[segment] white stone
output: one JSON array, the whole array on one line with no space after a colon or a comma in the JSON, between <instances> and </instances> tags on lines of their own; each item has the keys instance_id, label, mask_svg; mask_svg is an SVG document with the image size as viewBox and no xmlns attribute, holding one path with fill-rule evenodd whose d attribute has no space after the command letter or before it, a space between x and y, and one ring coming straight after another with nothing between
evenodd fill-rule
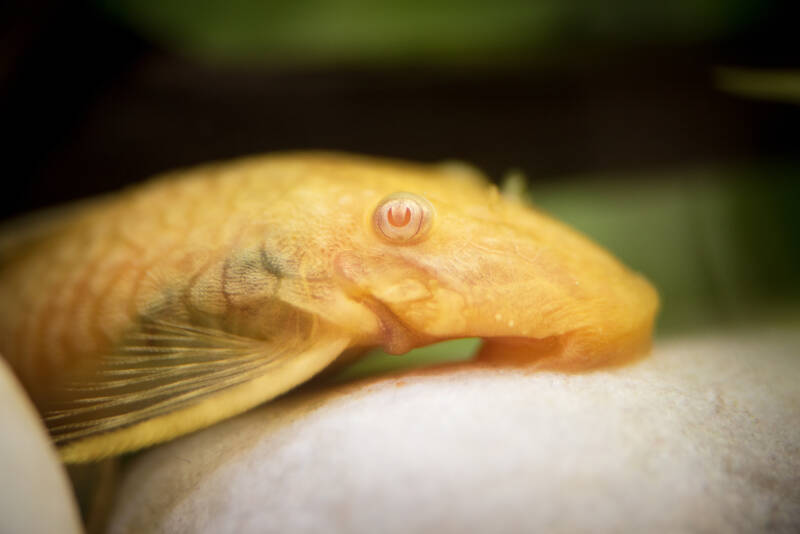
<instances>
[{"instance_id":1,"label":"white stone","mask_svg":"<svg viewBox=\"0 0 800 534\"><path fill-rule=\"evenodd\" d=\"M800 520L800 332L765 332L675 341L659 345L652 356L625 368L577 375L463 367L437 373L414 373L292 395L206 430L146 452L129 465L113 514L110 532L284 533L645 532L799 532Z\"/></svg>"},{"instance_id":2,"label":"white stone","mask_svg":"<svg viewBox=\"0 0 800 534\"><path fill-rule=\"evenodd\" d=\"M64 469L59 460L45 428L31 402L1 355L0 358L0 428L3 432L0 436L0 533L76 534L82 531L77 506Z\"/></svg>"}]
</instances>

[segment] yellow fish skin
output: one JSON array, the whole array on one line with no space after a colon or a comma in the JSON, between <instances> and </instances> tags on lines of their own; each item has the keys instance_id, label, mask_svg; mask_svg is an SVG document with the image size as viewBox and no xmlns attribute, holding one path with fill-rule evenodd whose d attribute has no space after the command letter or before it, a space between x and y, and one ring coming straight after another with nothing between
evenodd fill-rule
<instances>
[{"instance_id":1,"label":"yellow fish skin","mask_svg":"<svg viewBox=\"0 0 800 534\"><path fill-rule=\"evenodd\" d=\"M647 352L659 299L651 285L592 242L521 201L505 197L480 174L463 165L423 165L341 154L300 152L253 157L165 174L141 185L64 213L0 253L0 353L10 362L42 414L65 462L89 461L145 447L209 425L284 393L347 355L375 346L399 354L418 346L452 338L481 337L486 340L478 359L574 371L627 361Z\"/></svg>"}]
</instances>

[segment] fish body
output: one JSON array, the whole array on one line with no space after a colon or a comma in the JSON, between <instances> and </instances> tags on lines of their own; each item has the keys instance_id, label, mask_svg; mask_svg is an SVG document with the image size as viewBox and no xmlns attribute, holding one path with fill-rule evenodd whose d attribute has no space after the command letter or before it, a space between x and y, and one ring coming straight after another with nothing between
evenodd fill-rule
<instances>
[{"instance_id":1,"label":"fish body","mask_svg":"<svg viewBox=\"0 0 800 534\"><path fill-rule=\"evenodd\" d=\"M398 354L418 346L452 338L485 337L480 359L566 369L583 369L626 360L646 352L659 301L653 287L589 240L518 200L504 197L476 171L453 165L424 165L329 153L290 153L249 158L166 174L58 217L40 234L5 251L0 267L0 353L9 361L39 409L65 461L86 461L134 450L213 424L291 389L346 356L377 346Z\"/></svg>"}]
</instances>

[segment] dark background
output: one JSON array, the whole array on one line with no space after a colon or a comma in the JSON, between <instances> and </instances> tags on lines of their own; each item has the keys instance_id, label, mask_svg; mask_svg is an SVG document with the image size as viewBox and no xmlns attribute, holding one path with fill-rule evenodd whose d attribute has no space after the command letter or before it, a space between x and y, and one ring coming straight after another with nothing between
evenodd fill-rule
<instances>
[{"instance_id":1,"label":"dark background","mask_svg":"<svg viewBox=\"0 0 800 534\"><path fill-rule=\"evenodd\" d=\"M776 98L767 85L757 98L720 89L719 67L736 67L751 70L800 68L797 42L798 4L741 0L670 3L685 11L651 12L640 4L618 0L599 8L587 2L544 2L550 11L533 11L526 2L499 3L496 13L478 2L398 2L399 7L383 10L349 0L332 10L316 0L262 2L61 2L57 1L10 2L3 10L0 50L0 112L4 133L0 218L117 188L174 167L260 152L309 148L333 149L426 161L456 158L471 162L498 180L510 167L524 170L545 207L596 238L657 282L666 301L662 324L683 327L751 315L752 310L794 309L800 285L800 230L797 220L800 107L800 90ZM621 213L615 220L601 209Z\"/></svg>"},{"instance_id":2,"label":"dark background","mask_svg":"<svg viewBox=\"0 0 800 534\"><path fill-rule=\"evenodd\" d=\"M511 166L524 169L534 180L555 180L562 175L588 171L649 168L680 164L797 157L800 107L740 98L719 92L713 85L713 69L719 65L762 67L800 67L796 43L799 10L790 4L764 2L729 32L688 43L678 38L629 41L573 35L544 51L514 47L512 64L494 65L491 56L470 64L422 64L414 59L360 62L358 58L288 61L208 61L147 38L132 22L91 2L14 2L7 9L0 47L0 105L6 140L3 144L4 175L22 189L15 195L3 195L2 216L111 189L173 167L256 152L302 148L328 148L423 160L465 158L496 177Z\"/></svg>"}]
</instances>

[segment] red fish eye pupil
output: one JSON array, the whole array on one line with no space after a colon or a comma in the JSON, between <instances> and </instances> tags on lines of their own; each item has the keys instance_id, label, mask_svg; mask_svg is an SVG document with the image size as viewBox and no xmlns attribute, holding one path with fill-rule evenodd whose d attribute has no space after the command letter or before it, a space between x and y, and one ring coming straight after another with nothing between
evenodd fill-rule
<instances>
[{"instance_id":1,"label":"red fish eye pupil","mask_svg":"<svg viewBox=\"0 0 800 534\"><path fill-rule=\"evenodd\" d=\"M393 226L397 227L401 227L406 226L409 222L411 218L411 212L410 208L406 206L404 210L396 210L391 206L387 212L387 218L389 223Z\"/></svg>"}]
</instances>

